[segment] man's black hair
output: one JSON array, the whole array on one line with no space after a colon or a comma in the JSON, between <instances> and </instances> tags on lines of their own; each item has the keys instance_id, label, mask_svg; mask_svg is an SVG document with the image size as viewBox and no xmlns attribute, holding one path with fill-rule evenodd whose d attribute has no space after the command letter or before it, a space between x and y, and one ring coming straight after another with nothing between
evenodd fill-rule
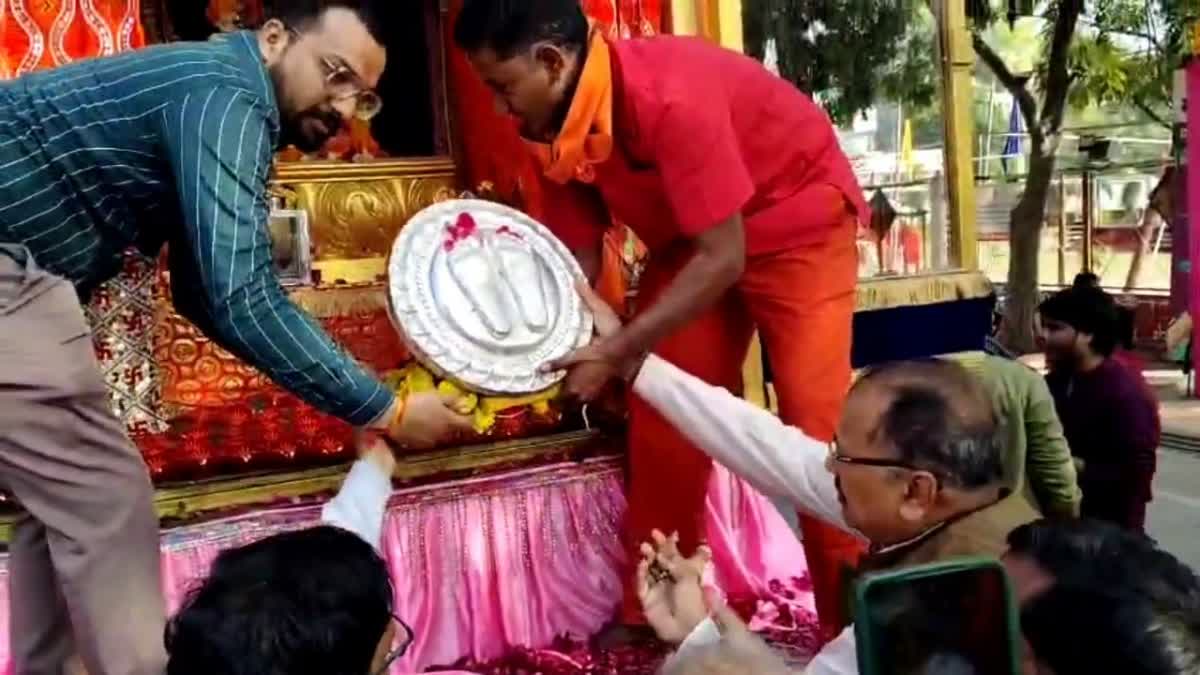
<instances>
[{"instance_id":1,"label":"man's black hair","mask_svg":"<svg viewBox=\"0 0 1200 675\"><path fill-rule=\"evenodd\" d=\"M871 368L860 378L855 387L876 384L887 388L890 398L877 426L871 433L872 439L882 438L891 445L901 461L932 472L948 484L967 489L981 488L999 482L1003 476L1002 438L989 397L976 377L959 364L949 360L930 359L894 362Z\"/></svg>"},{"instance_id":2,"label":"man's black hair","mask_svg":"<svg viewBox=\"0 0 1200 675\"><path fill-rule=\"evenodd\" d=\"M385 44L385 28L373 8L373 2L368 0L279 0L269 18L278 19L288 27L302 33L312 28L327 10L337 8L347 9L356 13L363 22L371 36L381 45Z\"/></svg>"},{"instance_id":3,"label":"man's black hair","mask_svg":"<svg viewBox=\"0 0 1200 675\"><path fill-rule=\"evenodd\" d=\"M1200 580L1192 569L1158 546L1153 540L1141 533L1129 531L1109 522L1091 519L1073 521L1042 520L1015 528L1007 537L1010 551L1032 559L1043 569L1057 579L1075 585L1098 588L1127 588L1168 608L1200 614Z\"/></svg>"},{"instance_id":4,"label":"man's black hair","mask_svg":"<svg viewBox=\"0 0 1200 675\"><path fill-rule=\"evenodd\" d=\"M1135 326L1135 314L1133 308L1115 305L1115 344L1128 350L1133 350L1135 346L1134 336ZM1083 272L1076 275L1073 282L1073 288L1101 288L1100 278L1093 272Z\"/></svg>"},{"instance_id":5,"label":"man's black hair","mask_svg":"<svg viewBox=\"0 0 1200 675\"><path fill-rule=\"evenodd\" d=\"M1029 558L1054 579L1050 589L1028 602L1022 611L1022 629L1037 659L1059 675L1093 675L1101 672L1134 675L1179 675L1200 672L1200 581L1192 570L1143 534L1127 531L1111 523L1093 520L1070 521L1042 520L1013 529L1008 538L1010 553Z\"/></svg>"},{"instance_id":6,"label":"man's black hair","mask_svg":"<svg viewBox=\"0 0 1200 675\"><path fill-rule=\"evenodd\" d=\"M1123 592L1061 584L1053 587L1028 603L1021 613L1022 631L1037 661L1059 675L1094 675L1101 673L1128 675L1193 675L1200 671L1200 635L1193 621L1186 616L1157 606L1148 599Z\"/></svg>"},{"instance_id":7,"label":"man's black hair","mask_svg":"<svg viewBox=\"0 0 1200 675\"><path fill-rule=\"evenodd\" d=\"M1118 342L1118 317L1117 306L1111 295L1099 288L1087 286L1074 286L1057 292L1042 302L1038 309L1039 313L1043 318L1062 322L1078 331L1092 336L1091 347L1096 353L1106 357L1111 355Z\"/></svg>"},{"instance_id":8,"label":"man's black hair","mask_svg":"<svg viewBox=\"0 0 1200 675\"><path fill-rule=\"evenodd\" d=\"M488 47L501 59L507 59L538 42L549 42L574 53L580 53L587 43L589 26L578 0L465 0L454 28L454 38L457 45L467 52L475 52Z\"/></svg>"},{"instance_id":9,"label":"man's black hair","mask_svg":"<svg viewBox=\"0 0 1200 675\"><path fill-rule=\"evenodd\" d=\"M190 595L168 624L165 639L168 656L167 675L367 675L378 644L392 619L392 590L385 563L370 545L351 532L327 525L278 535L218 554L209 575Z\"/></svg>"}]
</instances>

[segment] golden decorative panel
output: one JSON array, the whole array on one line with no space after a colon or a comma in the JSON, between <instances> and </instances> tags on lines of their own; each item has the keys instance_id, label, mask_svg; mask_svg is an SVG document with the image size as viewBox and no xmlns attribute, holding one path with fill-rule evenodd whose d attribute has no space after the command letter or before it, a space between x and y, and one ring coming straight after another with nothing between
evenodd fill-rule
<instances>
[{"instance_id":1,"label":"golden decorative panel","mask_svg":"<svg viewBox=\"0 0 1200 675\"><path fill-rule=\"evenodd\" d=\"M337 276L325 280L342 279L349 261L362 261L366 269L383 271L378 259L387 257L396 234L405 222L417 212L435 202L457 195L454 165L450 158L381 160L361 163L329 162L281 162L277 166L272 188L288 208L299 208L308 211L315 269L336 272Z\"/></svg>"}]
</instances>

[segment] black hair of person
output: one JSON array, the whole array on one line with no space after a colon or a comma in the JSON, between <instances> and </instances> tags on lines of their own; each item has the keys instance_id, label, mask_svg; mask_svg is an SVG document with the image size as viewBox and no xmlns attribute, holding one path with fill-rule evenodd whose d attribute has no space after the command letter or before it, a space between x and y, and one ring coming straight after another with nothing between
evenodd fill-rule
<instances>
[{"instance_id":1,"label":"black hair of person","mask_svg":"<svg viewBox=\"0 0 1200 675\"><path fill-rule=\"evenodd\" d=\"M1190 675L1200 671L1200 578L1188 567L1143 534L1129 531L1111 523L1089 519L1070 521L1044 519L1015 528L1008 536L1009 552L1031 560L1054 580L1050 588L1025 604L1021 618L1023 632L1037 660L1059 675L1093 675L1104 671L1126 675Z\"/></svg>"},{"instance_id":2,"label":"black hair of person","mask_svg":"<svg viewBox=\"0 0 1200 675\"><path fill-rule=\"evenodd\" d=\"M368 675L376 649L392 619L393 592L386 565L374 548L353 533L329 525L280 534L218 554L209 574L190 594L168 624L164 638L168 656L166 675Z\"/></svg>"},{"instance_id":3,"label":"black hair of person","mask_svg":"<svg viewBox=\"0 0 1200 675\"><path fill-rule=\"evenodd\" d=\"M1044 519L1015 528L1007 537L1010 551L1033 560L1044 570L1055 578L1076 586L1109 589L1124 588L1137 595L1141 595L1166 608L1200 615L1200 579L1191 568L1160 548L1155 541L1141 533L1129 531L1113 523L1092 519L1068 521Z\"/></svg>"},{"instance_id":4,"label":"black hair of person","mask_svg":"<svg viewBox=\"0 0 1200 675\"><path fill-rule=\"evenodd\" d=\"M1116 345L1128 350L1133 350L1135 346L1134 332L1135 328L1135 314L1132 308L1116 305ZM1075 276L1072 286L1078 288L1102 288L1099 276L1092 272L1081 272Z\"/></svg>"},{"instance_id":5,"label":"black hair of person","mask_svg":"<svg viewBox=\"0 0 1200 675\"><path fill-rule=\"evenodd\" d=\"M385 44L386 30L373 8L373 2L362 0L282 0L275 3L274 10L268 18L278 19L288 27L302 33L312 28L321 18L327 10L338 8L354 11L363 22L371 36L380 44Z\"/></svg>"},{"instance_id":6,"label":"black hair of person","mask_svg":"<svg viewBox=\"0 0 1200 675\"><path fill-rule=\"evenodd\" d=\"M1074 277L1073 283L1073 287L1082 288L1098 288L1101 286L1099 276L1092 272L1081 272Z\"/></svg>"},{"instance_id":7,"label":"black hair of person","mask_svg":"<svg viewBox=\"0 0 1200 675\"><path fill-rule=\"evenodd\" d=\"M966 489L976 489L999 483L1003 476L1002 432L995 417L990 399L977 378L958 363L943 358L892 362L868 369L854 385L854 389L870 386L885 387L889 400L876 427L870 434L871 440L882 439L892 446L900 461L932 472L948 484Z\"/></svg>"},{"instance_id":8,"label":"black hair of person","mask_svg":"<svg viewBox=\"0 0 1200 675\"><path fill-rule=\"evenodd\" d=\"M578 0L465 0L454 27L454 40L459 47L468 52L489 48L502 60L510 58L522 50L540 42L549 42L571 53L581 53L588 41L589 25Z\"/></svg>"},{"instance_id":9,"label":"black hair of person","mask_svg":"<svg viewBox=\"0 0 1200 675\"><path fill-rule=\"evenodd\" d=\"M1079 332L1092 335L1091 346L1094 351L1104 357L1110 356L1116 347L1119 339L1118 330L1118 313L1117 306L1111 295L1099 288L1087 286L1074 286L1056 292L1039 305L1038 312L1043 318L1058 321L1071 327Z\"/></svg>"},{"instance_id":10,"label":"black hair of person","mask_svg":"<svg viewBox=\"0 0 1200 675\"><path fill-rule=\"evenodd\" d=\"M1059 583L1029 602L1021 612L1022 631L1037 662L1046 666L1057 675L1095 675L1099 673L1119 673L1123 675L1194 675L1200 668L1200 635L1193 616L1164 608L1145 597L1121 591Z\"/></svg>"}]
</instances>

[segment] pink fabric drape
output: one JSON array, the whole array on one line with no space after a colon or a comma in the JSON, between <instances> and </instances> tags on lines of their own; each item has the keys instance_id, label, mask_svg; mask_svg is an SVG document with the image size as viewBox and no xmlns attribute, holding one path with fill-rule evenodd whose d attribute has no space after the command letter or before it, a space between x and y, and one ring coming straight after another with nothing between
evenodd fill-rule
<instances>
[{"instance_id":1,"label":"pink fabric drape","mask_svg":"<svg viewBox=\"0 0 1200 675\"><path fill-rule=\"evenodd\" d=\"M483 660L497 658L515 646L542 647L564 633L580 638L593 634L612 617L621 594L622 549L618 534L625 507L620 457L520 470L491 476L396 491L391 500L385 522L383 547L396 591L396 612L414 627L417 637L407 657L394 668L395 674L419 672L430 666L454 663L468 654ZM766 499L720 467L712 477L708 502L708 536L714 552L716 580L730 595L759 598L755 626L770 632L785 605L790 631L795 619L815 623L802 549L785 521ZM177 608L220 550L280 532L318 524L321 507L313 505L272 509L164 530L161 553L165 602L171 612ZM0 636L8 631L8 560L0 557ZM7 640L0 638L0 672L11 672Z\"/></svg>"},{"instance_id":2,"label":"pink fabric drape","mask_svg":"<svg viewBox=\"0 0 1200 675\"><path fill-rule=\"evenodd\" d=\"M1200 272L1195 268L1200 261L1200 236L1195 233L1194 227L1200 216L1200 55L1193 57L1188 67L1187 78L1187 96L1188 104L1187 136L1189 140L1186 160L1187 168L1187 225L1190 236L1189 267L1190 313L1194 320L1200 316ZM1200 351L1192 349L1193 366L1200 369Z\"/></svg>"}]
</instances>

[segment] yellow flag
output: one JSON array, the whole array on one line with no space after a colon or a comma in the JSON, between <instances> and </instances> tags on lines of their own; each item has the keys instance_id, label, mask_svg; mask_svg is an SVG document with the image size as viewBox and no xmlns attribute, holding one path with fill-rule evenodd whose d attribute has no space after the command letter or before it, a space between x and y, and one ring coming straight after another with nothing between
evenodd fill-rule
<instances>
[{"instance_id":1,"label":"yellow flag","mask_svg":"<svg viewBox=\"0 0 1200 675\"><path fill-rule=\"evenodd\" d=\"M906 172L911 173L913 164L913 151L912 128L911 119L905 119L902 136L900 154L900 160L902 169Z\"/></svg>"}]
</instances>

